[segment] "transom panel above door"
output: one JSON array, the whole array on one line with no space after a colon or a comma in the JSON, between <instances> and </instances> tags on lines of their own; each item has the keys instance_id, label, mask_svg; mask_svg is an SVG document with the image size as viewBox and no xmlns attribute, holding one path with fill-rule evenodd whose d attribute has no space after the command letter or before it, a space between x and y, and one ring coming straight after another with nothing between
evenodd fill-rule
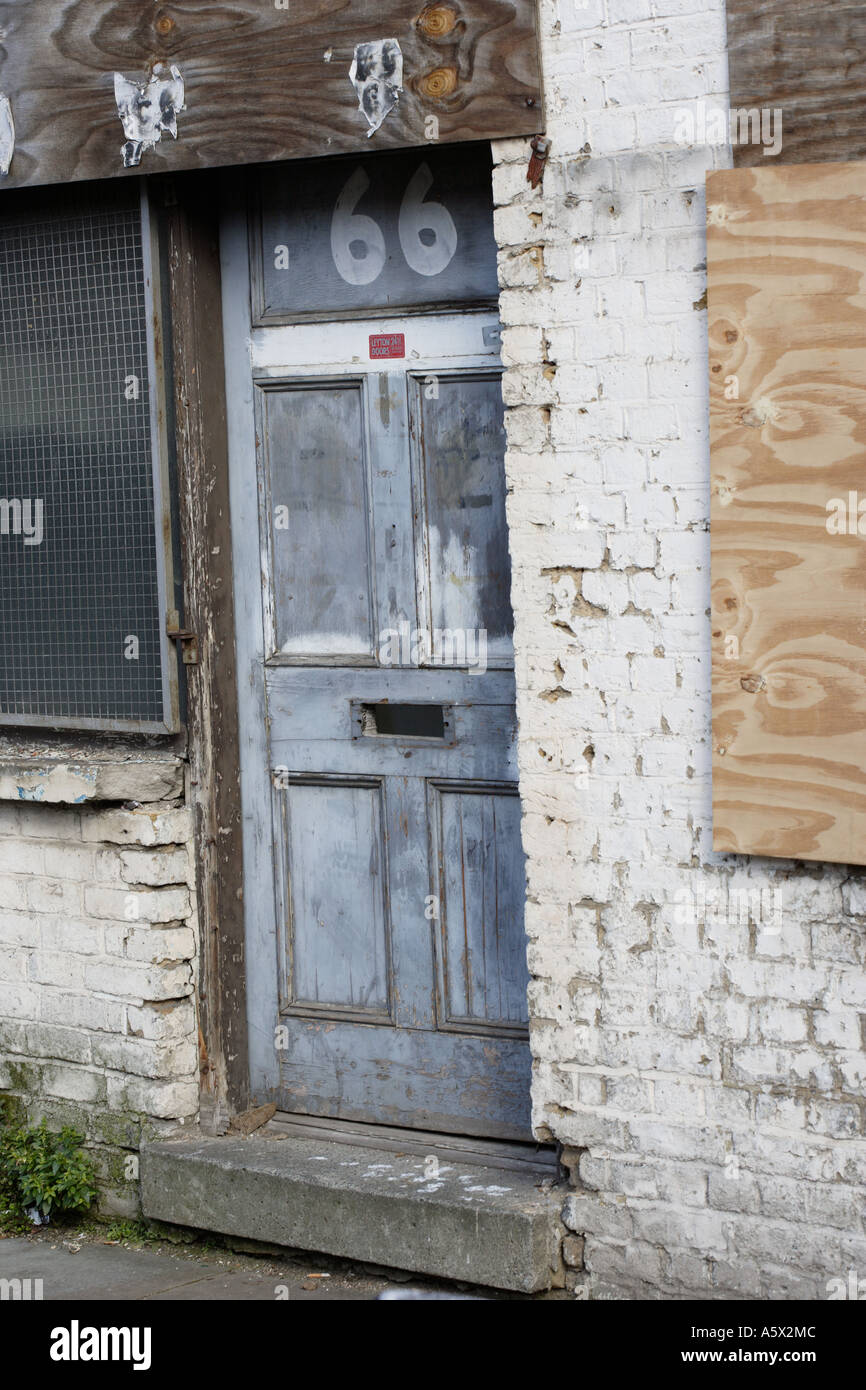
<instances>
[{"instance_id":1,"label":"transom panel above door","mask_svg":"<svg viewBox=\"0 0 866 1390\"><path fill-rule=\"evenodd\" d=\"M434 306L443 302L429 286L448 270L447 309L414 303L403 318L313 318L308 286L267 290L284 319L294 298L297 322L251 321L274 228L254 216L252 300L243 216L227 209L223 238L226 342L237 345L228 370L239 671L245 740L242 758L252 1083L254 1095L296 1113L497 1137L530 1138L523 860L520 840L498 316L479 299L493 238L461 169L401 154L391 184L374 160L316 173L301 200L308 224L295 239L289 213L278 228L285 260L315 265L318 301L343 314L344 288L327 283L329 258L338 281L353 269L335 242L319 245L309 227L333 228L349 213L380 228L382 293L406 299L410 278L388 270L392 244L406 248L409 231L432 255L409 252L410 267ZM379 244L362 220L363 243L347 251L361 265ZM329 189L330 205L311 207L309 188ZM461 283L471 288L471 307L453 312ZM453 211L445 202L449 190L462 190Z\"/></svg>"}]
</instances>

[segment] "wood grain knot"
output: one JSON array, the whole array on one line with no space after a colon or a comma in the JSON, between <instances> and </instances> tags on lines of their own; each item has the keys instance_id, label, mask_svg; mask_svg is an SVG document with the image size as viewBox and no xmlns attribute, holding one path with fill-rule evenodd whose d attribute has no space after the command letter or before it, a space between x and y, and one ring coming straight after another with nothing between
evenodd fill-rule
<instances>
[{"instance_id":1,"label":"wood grain knot","mask_svg":"<svg viewBox=\"0 0 866 1390\"><path fill-rule=\"evenodd\" d=\"M766 689L766 682L764 677L758 674L754 674L740 678L740 686L746 691L750 693L758 693Z\"/></svg>"},{"instance_id":2,"label":"wood grain knot","mask_svg":"<svg viewBox=\"0 0 866 1390\"><path fill-rule=\"evenodd\" d=\"M447 67L438 67L423 75L417 80L417 90L421 95L433 100L440 100L451 96L458 87L458 75L456 67Z\"/></svg>"},{"instance_id":3,"label":"wood grain knot","mask_svg":"<svg viewBox=\"0 0 866 1390\"><path fill-rule=\"evenodd\" d=\"M157 20L155 26L158 33L162 36L166 36L170 34L175 26L175 21L168 15L162 15Z\"/></svg>"},{"instance_id":4,"label":"wood grain knot","mask_svg":"<svg viewBox=\"0 0 866 1390\"><path fill-rule=\"evenodd\" d=\"M453 6L445 4L428 4L416 20L416 27L427 37L433 39L439 39L447 36L453 32L458 22L458 12Z\"/></svg>"}]
</instances>

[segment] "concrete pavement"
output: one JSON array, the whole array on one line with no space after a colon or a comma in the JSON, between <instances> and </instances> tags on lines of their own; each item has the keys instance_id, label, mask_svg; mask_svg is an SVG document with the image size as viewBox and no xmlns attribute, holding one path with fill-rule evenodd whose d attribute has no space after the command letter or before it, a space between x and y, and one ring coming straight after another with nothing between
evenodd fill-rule
<instances>
[{"instance_id":1,"label":"concrete pavement","mask_svg":"<svg viewBox=\"0 0 866 1390\"><path fill-rule=\"evenodd\" d=\"M442 1285L397 1274L378 1273L339 1261L289 1252L286 1257L240 1254L227 1249L161 1244L141 1246L127 1242L115 1243L88 1232L59 1228L23 1237L0 1238L0 1300L20 1296L17 1284L2 1281L31 1281L20 1286L26 1298L40 1295L44 1301L206 1301L295 1301L374 1300L387 1291L393 1298L415 1289L442 1292Z\"/></svg>"}]
</instances>

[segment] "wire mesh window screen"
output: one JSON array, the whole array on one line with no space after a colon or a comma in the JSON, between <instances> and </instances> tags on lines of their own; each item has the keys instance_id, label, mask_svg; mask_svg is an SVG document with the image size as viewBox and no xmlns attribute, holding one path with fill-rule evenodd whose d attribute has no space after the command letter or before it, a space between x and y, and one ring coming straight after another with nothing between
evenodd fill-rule
<instances>
[{"instance_id":1,"label":"wire mesh window screen","mask_svg":"<svg viewBox=\"0 0 866 1390\"><path fill-rule=\"evenodd\" d=\"M72 200L25 214L0 212L0 721L134 727L162 724L165 715L160 628L161 606L157 552L146 289L140 204L124 189L125 201L92 207Z\"/></svg>"}]
</instances>

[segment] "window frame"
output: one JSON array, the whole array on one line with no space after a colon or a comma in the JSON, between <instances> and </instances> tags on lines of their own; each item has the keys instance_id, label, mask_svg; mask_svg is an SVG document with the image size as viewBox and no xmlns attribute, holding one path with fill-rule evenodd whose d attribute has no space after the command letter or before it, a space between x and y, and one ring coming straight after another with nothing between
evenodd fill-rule
<instances>
[{"instance_id":1,"label":"window frame","mask_svg":"<svg viewBox=\"0 0 866 1390\"><path fill-rule=\"evenodd\" d=\"M144 177L138 178L145 302L153 506L162 701L162 719L140 719L5 712L0 708L0 732L21 728L109 733L176 734L182 729L179 663L168 632L169 596L175 593L175 509L173 502L167 417L166 332L160 265L160 239L159 224ZM99 622L99 613L93 613L89 620Z\"/></svg>"}]
</instances>

